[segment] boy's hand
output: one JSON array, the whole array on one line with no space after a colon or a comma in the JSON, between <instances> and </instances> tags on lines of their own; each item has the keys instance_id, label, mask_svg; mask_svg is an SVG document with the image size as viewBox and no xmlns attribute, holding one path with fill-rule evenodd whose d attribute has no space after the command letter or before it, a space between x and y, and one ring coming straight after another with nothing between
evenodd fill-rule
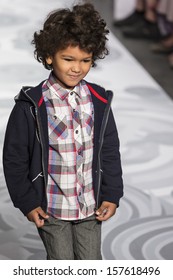
<instances>
[{"instance_id":1,"label":"boy's hand","mask_svg":"<svg viewBox=\"0 0 173 280\"><path fill-rule=\"evenodd\" d=\"M96 219L100 221L105 221L107 220L114 215L116 211L117 205L113 203L105 201L103 201L99 209L97 210L96 211Z\"/></svg>"},{"instance_id":2,"label":"boy's hand","mask_svg":"<svg viewBox=\"0 0 173 280\"><path fill-rule=\"evenodd\" d=\"M43 210L41 207L37 207L27 214L27 216L28 220L35 223L38 228L43 226L44 224L44 219L48 219L49 217Z\"/></svg>"}]
</instances>

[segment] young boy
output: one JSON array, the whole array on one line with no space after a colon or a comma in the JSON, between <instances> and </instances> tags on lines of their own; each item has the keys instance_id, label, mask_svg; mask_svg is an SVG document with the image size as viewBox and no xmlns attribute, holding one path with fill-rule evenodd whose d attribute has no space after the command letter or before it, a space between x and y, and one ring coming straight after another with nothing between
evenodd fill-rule
<instances>
[{"instance_id":1,"label":"young boy","mask_svg":"<svg viewBox=\"0 0 173 280\"><path fill-rule=\"evenodd\" d=\"M112 93L97 85L89 83L83 80L97 59L102 58L109 53L106 47L108 30L104 21L91 4L74 5L73 10L67 9L57 10L51 13L45 22L42 30L35 32L33 42L35 46L35 55L38 61L42 63L51 72L48 78L35 87L23 87L15 99L16 103L12 111L7 127L4 145L3 156L4 172L10 195L15 207L19 208L28 219L35 223L45 246L48 259L101 259L101 222L107 220L114 215L123 194L122 174L117 131L110 105Z\"/></svg>"}]
</instances>

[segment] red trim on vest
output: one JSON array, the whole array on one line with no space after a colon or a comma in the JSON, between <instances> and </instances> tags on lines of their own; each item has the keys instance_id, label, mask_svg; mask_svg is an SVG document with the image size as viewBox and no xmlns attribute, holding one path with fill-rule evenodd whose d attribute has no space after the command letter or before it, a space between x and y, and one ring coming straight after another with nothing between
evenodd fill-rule
<instances>
[{"instance_id":1,"label":"red trim on vest","mask_svg":"<svg viewBox=\"0 0 173 280\"><path fill-rule=\"evenodd\" d=\"M97 98L103 102L106 103L108 103L108 101L97 93L88 83L87 85L90 90L96 97Z\"/></svg>"},{"instance_id":2,"label":"red trim on vest","mask_svg":"<svg viewBox=\"0 0 173 280\"><path fill-rule=\"evenodd\" d=\"M43 96L42 96L39 101L38 103L38 107L40 107L42 105L43 101Z\"/></svg>"},{"instance_id":3,"label":"red trim on vest","mask_svg":"<svg viewBox=\"0 0 173 280\"><path fill-rule=\"evenodd\" d=\"M88 83L87 85L90 90L96 97L97 98L103 102L106 103L108 103L108 101L97 93ZM39 101L38 103L38 107L40 107L42 105L44 97L43 99L43 96L42 96Z\"/></svg>"}]
</instances>

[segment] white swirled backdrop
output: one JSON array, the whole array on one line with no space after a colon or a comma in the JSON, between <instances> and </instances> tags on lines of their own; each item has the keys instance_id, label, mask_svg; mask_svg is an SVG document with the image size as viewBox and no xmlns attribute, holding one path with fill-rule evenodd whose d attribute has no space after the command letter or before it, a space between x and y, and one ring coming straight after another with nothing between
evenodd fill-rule
<instances>
[{"instance_id":1,"label":"white swirled backdrop","mask_svg":"<svg viewBox=\"0 0 173 280\"><path fill-rule=\"evenodd\" d=\"M173 259L173 138L173 103L166 94L111 33L109 42L110 56L103 61L99 62L97 68L92 70L88 76L88 80L98 83L114 91L114 99L112 105L118 128L120 139L125 188L125 194L116 215L111 219L103 224L103 243L102 250L104 259ZM1 86L0 101L0 134L1 156L5 128L9 114L14 103L13 98L18 92L22 85L35 85L47 77L48 73L33 57L33 49L30 43L34 31L40 28L43 21L48 12L54 8L69 7L74 1L69 0L61 1L52 0L48 1L44 0L31 1L15 0L11 1L7 0L1 0L0 7L0 52L1 56L0 65L0 82ZM10 200L6 187L1 162L0 167L0 259L46 259L43 246L38 236L35 226L27 221L20 211L14 208Z\"/></svg>"}]
</instances>

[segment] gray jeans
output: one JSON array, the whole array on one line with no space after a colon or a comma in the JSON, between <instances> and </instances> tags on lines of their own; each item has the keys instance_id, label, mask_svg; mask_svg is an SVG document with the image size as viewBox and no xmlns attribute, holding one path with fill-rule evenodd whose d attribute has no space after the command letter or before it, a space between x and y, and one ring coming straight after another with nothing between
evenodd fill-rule
<instances>
[{"instance_id":1,"label":"gray jeans","mask_svg":"<svg viewBox=\"0 0 173 280\"><path fill-rule=\"evenodd\" d=\"M94 215L83 220L75 221L67 221L56 219L50 216L45 222L44 226L38 229L41 238L44 244L47 254L47 259L52 260L72 260L76 259L81 260L102 260L101 251L101 222L97 221Z\"/></svg>"}]
</instances>

